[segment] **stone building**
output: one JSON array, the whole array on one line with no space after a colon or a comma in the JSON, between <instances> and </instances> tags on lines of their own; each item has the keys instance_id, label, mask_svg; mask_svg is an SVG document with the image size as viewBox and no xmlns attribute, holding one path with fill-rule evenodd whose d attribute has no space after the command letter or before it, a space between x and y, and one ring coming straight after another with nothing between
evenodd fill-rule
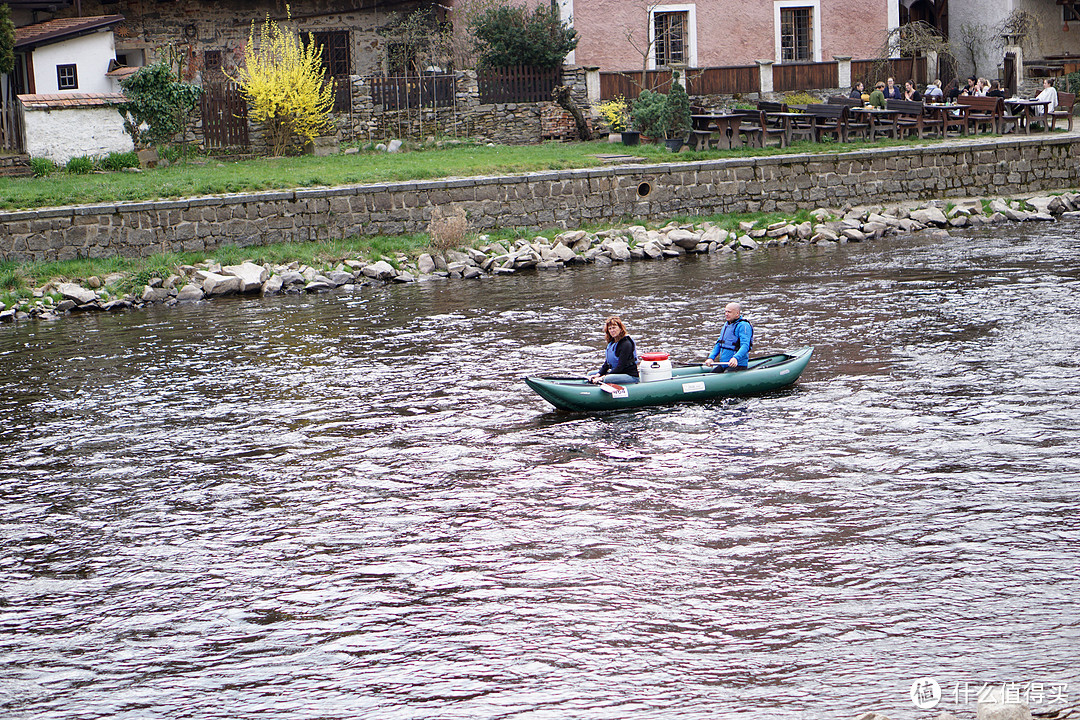
<instances>
[{"instance_id":1,"label":"stone building","mask_svg":"<svg viewBox=\"0 0 1080 720\"><path fill-rule=\"evenodd\" d=\"M253 21L258 25L268 16L276 21L314 34L317 42L324 46L324 61L334 76L366 75L395 70L388 66L388 58L393 56L393 28L407 15L419 9L430 9L437 18L445 17L445 5L431 0L252 0L42 0L8 0L17 26L62 17L121 14L126 19L115 29L117 61L123 65L140 66L166 56L182 59L186 80L210 79L234 68L242 59ZM292 23L285 22L290 12Z\"/></svg>"}]
</instances>

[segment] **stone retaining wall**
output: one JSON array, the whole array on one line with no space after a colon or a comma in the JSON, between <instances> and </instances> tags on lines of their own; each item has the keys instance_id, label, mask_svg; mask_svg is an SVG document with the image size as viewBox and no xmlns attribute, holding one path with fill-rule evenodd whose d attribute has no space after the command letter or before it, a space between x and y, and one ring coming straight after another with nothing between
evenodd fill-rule
<instances>
[{"instance_id":1,"label":"stone retaining wall","mask_svg":"<svg viewBox=\"0 0 1080 720\"><path fill-rule=\"evenodd\" d=\"M700 161L657 165L629 165L505 176L364 185L243 194L136 203L116 203L0 213L0 260L61 260L79 257L146 256L161 252L202 251L221 245L254 245L284 241L314 241L359 234L392 234L426 231L432 206L464 208L473 228L570 226L620 218L659 219L677 215L771 211L794 212L800 208L882 203L963 196L997 196L1080 187L1080 165L1075 160L1080 134L960 141L915 148L880 148L828 155L797 155Z\"/></svg>"}]
</instances>

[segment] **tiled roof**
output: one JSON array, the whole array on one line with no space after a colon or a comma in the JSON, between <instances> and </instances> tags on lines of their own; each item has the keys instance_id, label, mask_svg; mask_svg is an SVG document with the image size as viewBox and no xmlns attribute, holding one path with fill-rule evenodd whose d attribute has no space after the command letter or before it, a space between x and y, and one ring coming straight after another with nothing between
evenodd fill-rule
<instances>
[{"instance_id":1,"label":"tiled roof","mask_svg":"<svg viewBox=\"0 0 1080 720\"><path fill-rule=\"evenodd\" d=\"M118 24L125 19L121 14L86 17L76 18L62 18L16 28L15 37L15 49L29 49L38 46L57 42L92 31Z\"/></svg>"},{"instance_id":2,"label":"tiled roof","mask_svg":"<svg viewBox=\"0 0 1080 720\"><path fill-rule=\"evenodd\" d=\"M132 75L142 68L135 66L121 66L107 72L105 76L122 80Z\"/></svg>"},{"instance_id":3,"label":"tiled roof","mask_svg":"<svg viewBox=\"0 0 1080 720\"><path fill-rule=\"evenodd\" d=\"M18 95L18 99L26 109L60 109L76 107L105 107L124 102L128 99L121 93L57 93L55 94L28 94Z\"/></svg>"}]
</instances>

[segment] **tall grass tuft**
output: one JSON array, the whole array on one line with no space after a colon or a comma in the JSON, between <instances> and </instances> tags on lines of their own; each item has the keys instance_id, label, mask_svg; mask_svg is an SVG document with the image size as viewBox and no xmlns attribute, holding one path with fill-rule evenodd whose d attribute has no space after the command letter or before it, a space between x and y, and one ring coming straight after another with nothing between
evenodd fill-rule
<instances>
[{"instance_id":1,"label":"tall grass tuft","mask_svg":"<svg viewBox=\"0 0 1080 720\"><path fill-rule=\"evenodd\" d=\"M431 248L440 252L464 246L469 227L467 218L463 209L457 208L449 212L444 212L440 207L435 207L432 212L428 228Z\"/></svg>"}]
</instances>

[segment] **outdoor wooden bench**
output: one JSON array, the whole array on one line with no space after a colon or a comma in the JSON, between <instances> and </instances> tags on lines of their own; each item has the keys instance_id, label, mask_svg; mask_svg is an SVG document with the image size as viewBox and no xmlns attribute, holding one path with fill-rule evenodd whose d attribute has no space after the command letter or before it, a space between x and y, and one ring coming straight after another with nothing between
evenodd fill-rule
<instances>
[{"instance_id":1,"label":"outdoor wooden bench","mask_svg":"<svg viewBox=\"0 0 1080 720\"><path fill-rule=\"evenodd\" d=\"M814 142L820 142L823 135L835 135L838 142L847 142L848 124L848 109L847 105L831 104L809 104L804 113L809 119L809 124L812 129Z\"/></svg>"},{"instance_id":2,"label":"outdoor wooden bench","mask_svg":"<svg viewBox=\"0 0 1080 720\"><path fill-rule=\"evenodd\" d=\"M693 129L690 134L689 143L697 151L709 149L712 136L712 132L709 130L703 130Z\"/></svg>"},{"instance_id":3,"label":"outdoor wooden bench","mask_svg":"<svg viewBox=\"0 0 1080 720\"><path fill-rule=\"evenodd\" d=\"M1056 124L1058 117L1067 120L1067 130L1071 132L1073 128L1073 116L1076 97L1075 93L1062 92L1058 92L1058 104L1057 108L1048 114L1050 129L1056 129Z\"/></svg>"},{"instance_id":4,"label":"outdoor wooden bench","mask_svg":"<svg viewBox=\"0 0 1080 720\"><path fill-rule=\"evenodd\" d=\"M1014 128L1018 126L1019 117L1006 113L1003 98L997 97L959 96L957 100L958 104L968 106L968 122L971 129L978 133L980 127L990 127L993 132L1002 134L1008 125L1012 124Z\"/></svg>"},{"instance_id":5,"label":"outdoor wooden bench","mask_svg":"<svg viewBox=\"0 0 1080 720\"><path fill-rule=\"evenodd\" d=\"M849 135L853 132L863 139L869 138L870 132L870 122L862 121L856 119L855 115L851 114L850 110L854 108L860 108L864 106L862 99L843 96L830 96L827 100L827 104L836 105L842 105L849 108L847 124L847 128Z\"/></svg>"},{"instance_id":6,"label":"outdoor wooden bench","mask_svg":"<svg viewBox=\"0 0 1080 720\"><path fill-rule=\"evenodd\" d=\"M897 113L893 121L897 124L898 133L902 136L905 132L910 135L913 131L917 133L920 139L924 137L927 131L935 132L942 136L944 135L944 127L940 118L936 118L929 114L921 101L911 101L888 99L886 103L886 108Z\"/></svg>"},{"instance_id":7,"label":"outdoor wooden bench","mask_svg":"<svg viewBox=\"0 0 1080 720\"><path fill-rule=\"evenodd\" d=\"M781 136L781 147L787 147L791 142L793 133L802 134L808 136L807 132L798 130L792 120L794 118L800 118L801 114L791 113L785 103L766 101L757 101L757 109L763 113L766 123L763 127L768 128L769 134L776 134Z\"/></svg>"},{"instance_id":8,"label":"outdoor wooden bench","mask_svg":"<svg viewBox=\"0 0 1080 720\"><path fill-rule=\"evenodd\" d=\"M735 109L731 113L739 115L743 118L739 132L746 136L748 143L759 148L763 147L767 144L770 137L779 137L779 147L786 147L787 143L786 135L782 124L776 123L770 124L763 110Z\"/></svg>"}]
</instances>

